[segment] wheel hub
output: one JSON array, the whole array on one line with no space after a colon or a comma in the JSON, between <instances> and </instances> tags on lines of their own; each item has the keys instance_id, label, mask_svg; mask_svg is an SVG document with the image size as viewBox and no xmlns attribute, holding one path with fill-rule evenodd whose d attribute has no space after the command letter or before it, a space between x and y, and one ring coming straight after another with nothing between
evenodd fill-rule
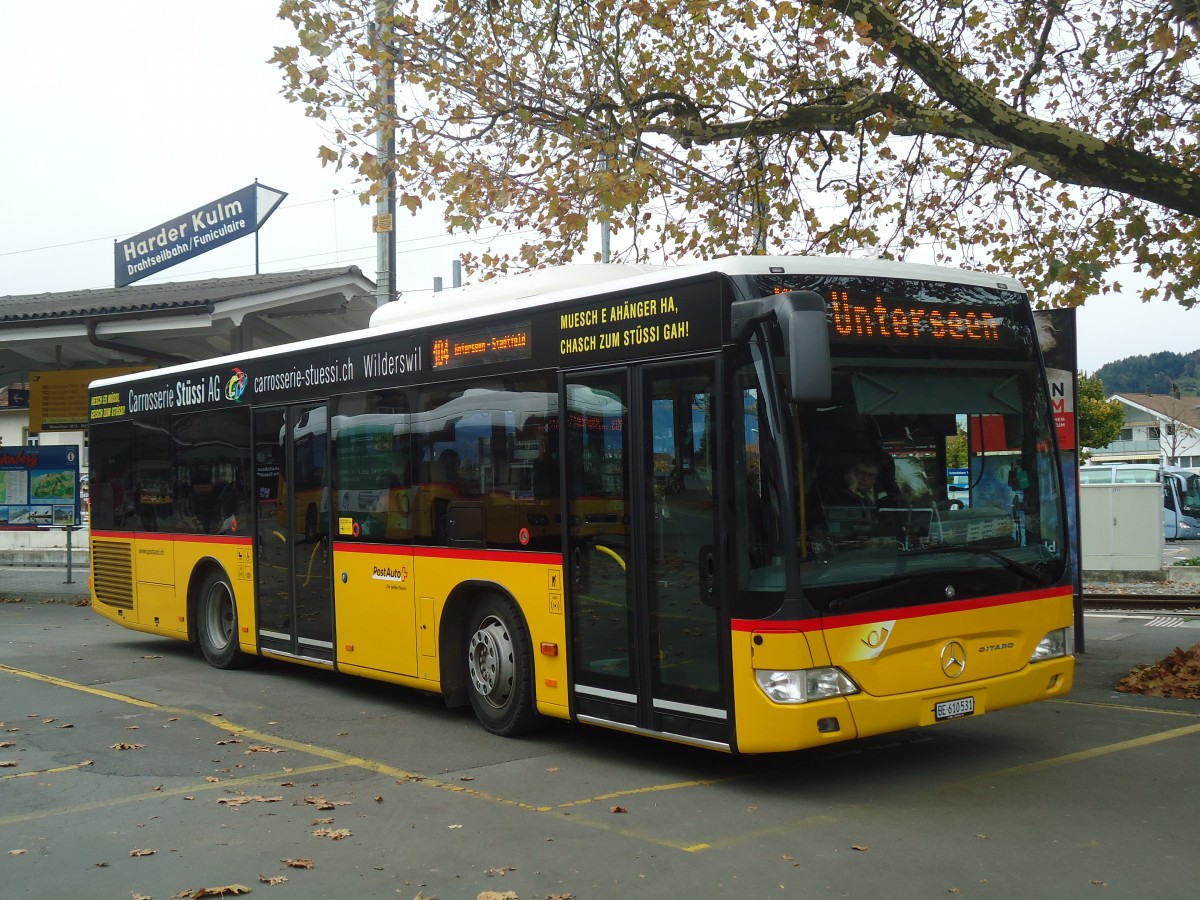
<instances>
[{"instance_id":1,"label":"wheel hub","mask_svg":"<svg viewBox=\"0 0 1200 900\"><path fill-rule=\"evenodd\" d=\"M469 675L476 692L495 708L502 708L511 697L515 672L513 648L511 640L502 622L489 615L471 637L468 654Z\"/></svg>"}]
</instances>

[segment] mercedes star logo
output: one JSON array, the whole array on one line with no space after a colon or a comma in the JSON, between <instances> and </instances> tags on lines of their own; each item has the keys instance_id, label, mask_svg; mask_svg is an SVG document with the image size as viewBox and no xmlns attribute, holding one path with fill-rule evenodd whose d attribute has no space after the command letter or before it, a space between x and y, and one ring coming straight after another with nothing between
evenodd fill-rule
<instances>
[{"instance_id":1,"label":"mercedes star logo","mask_svg":"<svg viewBox=\"0 0 1200 900\"><path fill-rule=\"evenodd\" d=\"M942 670L948 678L957 678L962 675L966 665L966 650L959 641L949 641L942 649L940 657Z\"/></svg>"}]
</instances>

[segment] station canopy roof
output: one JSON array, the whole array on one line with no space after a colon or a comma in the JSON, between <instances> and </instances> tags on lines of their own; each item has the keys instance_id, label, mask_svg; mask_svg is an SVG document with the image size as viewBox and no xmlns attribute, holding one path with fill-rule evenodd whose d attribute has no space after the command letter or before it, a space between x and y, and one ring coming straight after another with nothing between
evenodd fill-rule
<instances>
[{"instance_id":1,"label":"station canopy roof","mask_svg":"<svg viewBox=\"0 0 1200 900\"><path fill-rule=\"evenodd\" d=\"M0 297L0 382L12 384L28 372L116 366L170 365L365 328L377 304L374 283L355 266L100 289Z\"/></svg>"}]
</instances>

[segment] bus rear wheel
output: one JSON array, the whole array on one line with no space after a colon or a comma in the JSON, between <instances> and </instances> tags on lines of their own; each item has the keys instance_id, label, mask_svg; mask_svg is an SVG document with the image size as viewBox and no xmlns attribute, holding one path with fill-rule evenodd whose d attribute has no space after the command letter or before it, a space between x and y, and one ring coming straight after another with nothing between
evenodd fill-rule
<instances>
[{"instance_id":1,"label":"bus rear wheel","mask_svg":"<svg viewBox=\"0 0 1200 900\"><path fill-rule=\"evenodd\" d=\"M501 736L513 736L534 730L540 724L533 697L533 668L530 636L524 621L509 601L496 595L486 595L476 602L469 619L466 657L468 692L471 705L478 719L488 731Z\"/></svg>"},{"instance_id":2,"label":"bus rear wheel","mask_svg":"<svg viewBox=\"0 0 1200 900\"><path fill-rule=\"evenodd\" d=\"M238 642L237 612L232 588L227 576L222 572L213 572L206 577L201 585L198 597L195 617L199 646L208 664L221 669L234 668L242 662L242 656Z\"/></svg>"}]
</instances>

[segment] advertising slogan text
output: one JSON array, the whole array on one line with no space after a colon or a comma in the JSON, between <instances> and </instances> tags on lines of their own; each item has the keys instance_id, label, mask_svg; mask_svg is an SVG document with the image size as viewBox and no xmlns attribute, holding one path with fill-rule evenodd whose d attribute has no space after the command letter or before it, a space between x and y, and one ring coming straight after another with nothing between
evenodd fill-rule
<instances>
[{"instance_id":1,"label":"advertising slogan text","mask_svg":"<svg viewBox=\"0 0 1200 900\"><path fill-rule=\"evenodd\" d=\"M596 354L604 355L621 351L621 355L635 355L661 347L662 353L678 350L693 337L694 319L673 294L639 299L602 302L587 308L559 314L559 355L563 360Z\"/></svg>"}]
</instances>

